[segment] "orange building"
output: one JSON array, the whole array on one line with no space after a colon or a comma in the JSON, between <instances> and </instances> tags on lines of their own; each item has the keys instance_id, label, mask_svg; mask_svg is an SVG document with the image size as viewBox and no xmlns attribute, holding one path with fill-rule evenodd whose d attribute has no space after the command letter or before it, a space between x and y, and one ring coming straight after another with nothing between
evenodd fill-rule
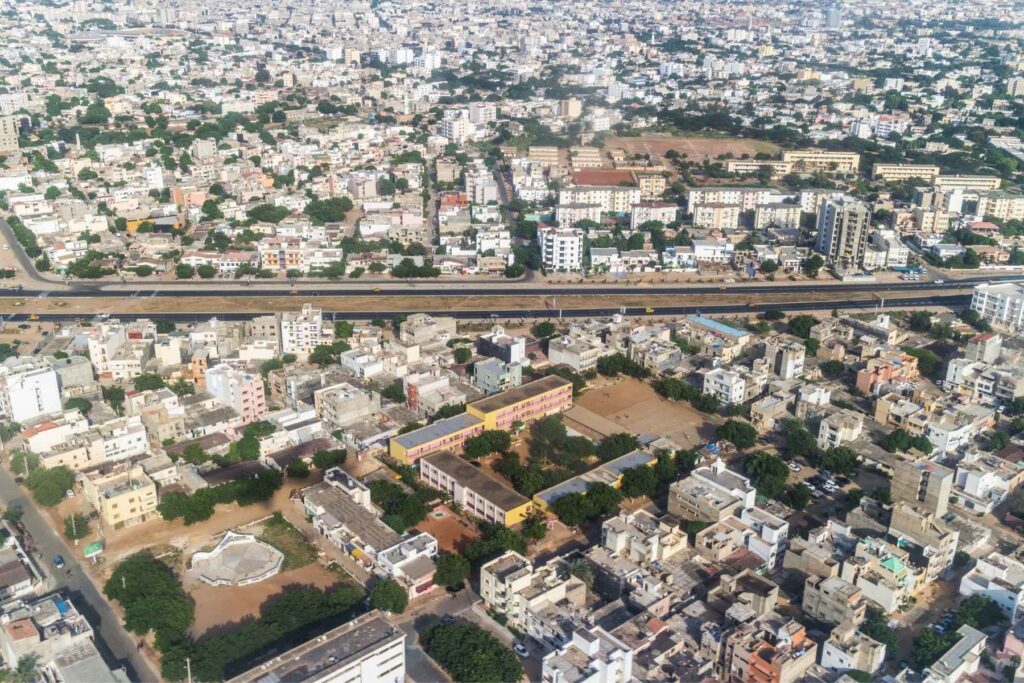
<instances>
[{"instance_id":1,"label":"orange building","mask_svg":"<svg viewBox=\"0 0 1024 683\"><path fill-rule=\"evenodd\" d=\"M866 367L858 372L856 379L856 387L866 395L873 395L880 384L914 380L919 378L918 359L905 353L899 352L890 352L869 360Z\"/></svg>"}]
</instances>

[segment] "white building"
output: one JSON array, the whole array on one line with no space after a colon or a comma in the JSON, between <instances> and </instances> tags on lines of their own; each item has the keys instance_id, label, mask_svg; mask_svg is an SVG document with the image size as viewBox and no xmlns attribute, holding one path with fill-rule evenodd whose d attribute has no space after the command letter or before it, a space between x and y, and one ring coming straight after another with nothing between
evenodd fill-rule
<instances>
[{"instance_id":1,"label":"white building","mask_svg":"<svg viewBox=\"0 0 1024 683\"><path fill-rule=\"evenodd\" d=\"M622 641L600 627L594 627L589 630L581 627L574 630L571 641L544 656L542 663L542 680L548 683L619 683L632 680L633 656L632 649Z\"/></svg>"},{"instance_id":2,"label":"white building","mask_svg":"<svg viewBox=\"0 0 1024 683\"><path fill-rule=\"evenodd\" d=\"M971 309L977 311L982 319L997 327L1005 328L1014 332L1024 331L1024 285L1017 283L1000 283L998 284L980 284L975 287L971 304Z\"/></svg>"},{"instance_id":3,"label":"white building","mask_svg":"<svg viewBox=\"0 0 1024 683\"><path fill-rule=\"evenodd\" d=\"M259 420L268 412L266 403L263 379L259 375L235 368L226 363L222 363L207 370L205 375L207 390L221 404L232 408L237 412L245 424Z\"/></svg>"},{"instance_id":4,"label":"white building","mask_svg":"<svg viewBox=\"0 0 1024 683\"><path fill-rule=\"evenodd\" d=\"M963 599L977 594L986 597L997 603L1011 623L1016 623L1024 603L1024 564L1014 558L996 552L978 559L973 568L960 580L959 594Z\"/></svg>"},{"instance_id":5,"label":"white building","mask_svg":"<svg viewBox=\"0 0 1024 683\"><path fill-rule=\"evenodd\" d=\"M47 414L62 412L62 407L58 376L55 370L44 364L42 360L34 357L10 357L0 364L0 414L16 422L26 422Z\"/></svg>"},{"instance_id":6,"label":"white building","mask_svg":"<svg viewBox=\"0 0 1024 683\"><path fill-rule=\"evenodd\" d=\"M538 231L537 239L540 245L542 261L546 269L555 271L572 272L582 271L582 255L583 235L582 231L570 229L545 228Z\"/></svg>"},{"instance_id":7,"label":"white building","mask_svg":"<svg viewBox=\"0 0 1024 683\"><path fill-rule=\"evenodd\" d=\"M315 308L310 304L304 304L300 313L287 312L280 315L280 336L282 353L293 353L300 356L308 356L318 344L325 343L322 310Z\"/></svg>"}]
</instances>

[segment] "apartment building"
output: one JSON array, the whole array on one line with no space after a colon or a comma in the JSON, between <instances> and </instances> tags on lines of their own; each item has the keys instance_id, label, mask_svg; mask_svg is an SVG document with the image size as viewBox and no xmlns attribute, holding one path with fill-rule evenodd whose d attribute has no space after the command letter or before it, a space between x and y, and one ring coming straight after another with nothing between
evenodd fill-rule
<instances>
[{"instance_id":1,"label":"apartment building","mask_svg":"<svg viewBox=\"0 0 1024 683\"><path fill-rule=\"evenodd\" d=\"M314 405L317 416L329 424L333 429L346 427L362 419L375 414L381 410L381 398L379 393L368 389L361 389L347 382L343 382L314 391L313 395Z\"/></svg>"},{"instance_id":2,"label":"apartment building","mask_svg":"<svg viewBox=\"0 0 1024 683\"><path fill-rule=\"evenodd\" d=\"M406 634L399 628L388 623L378 611L374 610L345 623L313 639L307 641L231 679L229 683L261 683L267 681L307 681L311 683L343 682L348 683L401 683L405 682Z\"/></svg>"},{"instance_id":3,"label":"apartment building","mask_svg":"<svg viewBox=\"0 0 1024 683\"><path fill-rule=\"evenodd\" d=\"M888 392L893 384L913 381L919 378L918 363L917 358L901 351L884 351L877 357L870 358L867 362L865 367L857 371L856 382L857 388L866 395L875 395Z\"/></svg>"},{"instance_id":4,"label":"apartment building","mask_svg":"<svg viewBox=\"0 0 1024 683\"><path fill-rule=\"evenodd\" d=\"M544 267L549 270L564 272L577 272L583 269L582 250L584 232L578 230L549 227L538 230L537 238L541 251L541 257Z\"/></svg>"},{"instance_id":5,"label":"apartment building","mask_svg":"<svg viewBox=\"0 0 1024 683\"><path fill-rule=\"evenodd\" d=\"M693 217L693 226L713 230L736 230L739 226L739 221L742 210L739 204L715 204L703 203L690 206Z\"/></svg>"},{"instance_id":6,"label":"apartment building","mask_svg":"<svg viewBox=\"0 0 1024 683\"><path fill-rule=\"evenodd\" d=\"M1017 366L996 366L986 362L972 360L968 358L952 359L948 364L945 382L946 389L970 403L1008 403L1019 397L1024 395L1024 368Z\"/></svg>"},{"instance_id":7,"label":"apartment building","mask_svg":"<svg viewBox=\"0 0 1024 683\"><path fill-rule=\"evenodd\" d=\"M889 535L901 539L901 543L917 545L927 561L925 568L925 579L930 582L941 578L947 570L952 567L959 540L959 532L947 525L938 515L920 510L905 502L896 501L893 506L889 527Z\"/></svg>"},{"instance_id":8,"label":"apartment building","mask_svg":"<svg viewBox=\"0 0 1024 683\"><path fill-rule=\"evenodd\" d=\"M1019 332L1024 331L1024 286L1018 283L986 283L975 286L971 303L971 309L977 312L981 318L996 327L1013 332Z\"/></svg>"},{"instance_id":9,"label":"apartment building","mask_svg":"<svg viewBox=\"0 0 1024 683\"><path fill-rule=\"evenodd\" d=\"M335 466L326 472L323 482L303 489L300 493L305 513L312 521L313 528L331 545L346 552L365 566L373 566L379 553L400 543L402 538L392 529L382 522L372 504L368 487Z\"/></svg>"},{"instance_id":10,"label":"apartment building","mask_svg":"<svg viewBox=\"0 0 1024 683\"><path fill-rule=\"evenodd\" d=\"M279 314L280 336L282 354L292 353L302 357L308 356L316 346L325 343L330 343L333 337L324 331L322 310L315 308L310 304L304 304L300 312L287 312Z\"/></svg>"},{"instance_id":11,"label":"apartment building","mask_svg":"<svg viewBox=\"0 0 1024 683\"><path fill-rule=\"evenodd\" d=\"M513 551L509 551L480 568L480 596L488 610L506 617L510 625L529 636L556 649L571 640L573 627L567 632L566 625L576 621L581 623L587 590L586 585L582 580L568 572L564 560L556 558L536 568L522 555Z\"/></svg>"},{"instance_id":12,"label":"apartment building","mask_svg":"<svg viewBox=\"0 0 1024 683\"><path fill-rule=\"evenodd\" d=\"M6 116L0 116L0 153L11 152L16 152L20 146L19 142L18 117L11 115Z\"/></svg>"},{"instance_id":13,"label":"apartment building","mask_svg":"<svg viewBox=\"0 0 1024 683\"><path fill-rule=\"evenodd\" d=\"M864 621L867 603L860 588L837 576L822 577L811 575L805 581L801 607L805 613L811 618L836 624L847 622L856 626Z\"/></svg>"},{"instance_id":14,"label":"apartment building","mask_svg":"<svg viewBox=\"0 0 1024 683\"><path fill-rule=\"evenodd\" d=\"M802 377L804 370L804 365L806 354L806 346L797 338L786 335L775 335L765 340L764 358L768 367L773 374L783 379L793 379Z\"/></svg>"},{"instance_id":15,"label":"apartment building","mask_svg":"<svg viewBox=\"0 0 1024 683\"><path fill-rule=\"evenodd\" d=\"M821 665L827 669L842 671L856 670L875 675L883 665L886 655L886 646L859 631L854 623L842 622L833 629L827 641L823 643Z\"/></svg>"},{"instance_id":16,"label":"apartment building","mask_svg":"<svg viewBox=\"0 0 1024 683\"><path fill-rule=\"evenodd\" d=\"M567 365L575 371L581 373L595 370L599 360L612 352L598 337L574 335L558 337L549 341L548 358L552 365Z\"/></svg>"},{"instance_id":17,"label":"apartment building","mask_svg":"<svg viewBox=\"0 0 1024 683\"><path fill-rule=\"evenodd\" d=\"M726 468L724 462L717 460L709 466L697 468L687 477L673 483L670 487L668 497L668 512L681 519L692 521L718 522L739 512L740 510L754 506L757 492L750 484L748 479Z\"/></svg>"},{"instance_id":18,"label":"apartment building","mask_svg":"<svg viewBox=\"0 0 1024 683\"><path fill-rule=\"evenodd\" d=\"M755 399L763 394L768 384L768 374L761 370L752 370L745 366L734 366L730 368L718 367L704 374L702 393L714 395L718 400L727 405L739 405Z\"/></svg>"},{"instance_id":19,"label":"apartment building","mask_svg":"<svg viewBox=\"0 0 1024 683\"><path fill-rule=\"evenodd\" d=\"M447 316L435 316L421 313L411 315L399 325L399 340L405 345L423 345L431 343L444 342L457 336L455 318Z\"/></svg>"},{"instance_id":20,"label":"apartment building","mask_svg":"<svg viewBox=\"0 0 1024 683\"><path fill-rule=\"evenodd\" d=\"M1014 557L995 552L986 556L978 558L973 568L964 575L959 584L959 595L963 598L979 595L992 599L1001 609L1011 624L1015 624L1024 609L1024 563Z\"/></svg>"},{"instance_id":21,"label":"apartment building","mask_svg":"<svg viewBox=\"0 0 1024 683\"><path fill-rule=\"evenodd\" d=\"M899 460L894 463L891 484L891 496L893 500L909 503L928 513L940 517L946 514L954 480L954 471L927 459L918 460Z\"/></svg>"},{"instance_id":22,"label":"apartment building","mask_svg":"<svg viewBox=\"0 0 1024 683\"><path fill-rule=\"evenodd\" d=\"M559 648L544 655L542 662L542 680L546 683L617 683L633 680L633 649L624 642L599 626L587 629L580 627L573 631L571 640Z\"/></svg>"},{"instance_id":23,"label":"apartment building","mask_svg":"<svg viewBox=\"0 0 1024 683\"><path fill-rule=\"evenodd\" d=\"M531 510L531 501L502 482L449 451L442 451L420 459L420 478L430 486L451 495L453 501L461 505L468 512L489 522L511 526L524 520Z\"/></svg>"},{"instance_id":24,"label":"apartment building","mask_svg":"<svg viewBox=\"0 0 1024 683\"><path fill-rule=\"evenodd\" d=\"M40 358L31 356L12 356L0 363L0 414L12 421L21 423L31 421L45 415L60 413L62 408L58 374Z\"/></svg>"},{"instance_id":25,"label":"apartment building","mask_svg":"<svg viewBox=\"0 0 1024 683\"><path fill-rule=\"evenodd\" d=\"M817 442L819 449L826 450L848 444L860 436L863 426L863 415L850 411L842 410L834 413L821 420L817 437Z\"/></svg>"},{"instance_id":26,"label":"apartment building","mask_svg":"<svg viewBox=\"0 0 1024 683\"><path fill-rule=\"evenodd\" d=\"M937 189L946 190L959 189L965 191L983 192L997 190L1001 187L1002 181L998 176L964 175L939 175L935 177L934 186Z\"/></svg>"},{"instance_id":27,"label":"apartment building","mask_svg":"<svg viewBox=\"0 0 1024 683\"><path fill-rule=\"evenodd\" d=\"M156 514L158 501L156 485L139 465L119 464L105 471L94 470L83 474L81 478L85 498L98 513L103 523L114 528L119 528L144 521Z\"/></svg>"},{"instance_id":28,"label":"apartment building","mask_svg":"<svg viewBox=\"0 0 1024 683\"><path fill-rule=\"evenodd\" d=\"M907 602L921 587L924 581L924 572L910 563L910 551L899 547L880 538L873 537L859 540L854 551L854 555L843 562L840 574L841 578L861 589L864 597L887 614L894 612Z\"/></svg>"},{"instance_id":29,"label":"apartment building","mask_svg":"<svg viewBox=\"0 0 1024 683\"><path fill-rule=\"evenodd\" d=\"M709 318L695 315L689 315L685 318L677 322L675 328L676 337L700 348L700 353L718 359L724 363L730 363L743 351L753 338L750 332L734 328Z\"/></svg>"},{"instance_id":30,"label":"apartment building","mask_svg":"<svg viewBox=\"0 0 1024 683\"><path fill-rule=\"evenodd\" d=\"M795 230L800 228L802 210L799 204L783 202L758 204L755 208L754 223L754 230L765 230L773 226L777 228L788 230Z\"/></svg>"},{"instance_id":31,"label":"apartment building","mask_svg":"<svg viewBox=\"0 0 1024 683\"><path fill-rule=\"evenodd\" d=\"M602 524L601 545L616 556L628 559L634 562L662 562L681 553L687 549L687 535L675 522L674 517L659 519L644 510L638 510L634 512L622 511L616 516L608 519Z\"/></svg>"},{"instance_id":32,"label":"apartment building","mask_svg":"<svg viewBox=\"0 0 1024 683\"><path fill-rule=\"evenodd\" d=\"M260 420L268 412L263 379L260 375L236 368L226 362L207 369L205 376L207 390L220 404L234 409L245 424Z\"/></svg>"},{"instance_id":33,"label":"apartment building","mask_svg":"<svg viewBox=\"0 0 1024 683\"><path fill-rule=\"evenodd\" d=\"M754 210L759 205L770 203L776 195L776 190L767 187L727 186L690 187L687 191L687 203L692 212L693 207L704 204L735 205L739 206L741 211L747 211Z\"/></svg>"},{"instance_id":34,"label":"apartment building","mask_svg":"<svg viewBox=\"0 0 1024 683\"><path fill-rule=\"evenodd\" d=\"M624 214L629 212L633 206L641 203L642 195L641 187L631 186L614 186L585 185L581 186L563 188L559 194L559 204L580 204L599 205L603 213L615 213Z\"/></svg>"},{"instance_id":35,"label":"apartment building","mask_svg":"<svg viewBox=\"0 0 1024 683\"><path fill-rule=\"evenodd\" d=\"M966 624L961 626L957 631L958 638L943 655L923 672L925 681L939 683L957 683L964 680L969 680L977 673L981 666L981 659L986 647L987 638L986 634Z\"/></svg>"},{"instance_id":36,"label":"apartment building","mask_svg":"<svg viewBox=\"0 0 1024 683\"><path fill-rule=\"evenodd\" d=\"M825 201L818 214L815 250L841 270L851 270L862 266L870 226L871 212L866 203L849 197Z\"/></svg>"}]
</instances>

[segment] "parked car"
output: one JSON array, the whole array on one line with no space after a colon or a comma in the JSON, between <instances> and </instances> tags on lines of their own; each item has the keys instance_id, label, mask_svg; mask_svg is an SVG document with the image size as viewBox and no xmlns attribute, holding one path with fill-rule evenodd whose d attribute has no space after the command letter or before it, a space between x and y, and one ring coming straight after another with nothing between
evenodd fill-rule
<instances>
[{"instance_id":1,"label":"parked car","mask_svg":"<svg viewBox=\"0 0 1024 683\"><path fill-rule=\"evenodd\" d=\"M515 643L513 648L517 654L523 657L528 657L530 653L528 649L521 643Z\"/></svg>"},{"instance_id":2,"label":"parked car","mask_svg":"<svg viewBox=\"0 0 1024 683\"><path fill-rule=\"evenodd\" d=\"M802 468L797 464L792 462L788 462L787 466L789 470L795 473L799 472Z\"/></svg>"},{"instance_id":3,"label":"parked car","mask_svg":"<svg viewBox=\"0 0 1024 683\"><path fill-rule=\"evenodd\" d=\"M65 566L65 562L61 555L57 555L52 559L54 566L58 569L63 569Z\"/></svg>"}]
</instances>

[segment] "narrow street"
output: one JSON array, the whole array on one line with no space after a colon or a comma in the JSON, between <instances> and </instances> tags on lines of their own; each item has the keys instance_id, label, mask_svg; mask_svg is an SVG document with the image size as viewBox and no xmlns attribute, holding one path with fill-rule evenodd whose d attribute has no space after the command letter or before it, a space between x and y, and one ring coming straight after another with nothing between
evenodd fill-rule
<instances>
[{"instance_id":1,"label":"narrow street","mask_svg":"<svg viewBox=\"0 0 1024 683\"><path fill-rule=\"evenodd\" d=\"M66 563L65 570L52 577L55 589L69 593L73 603L88 619L102 641L97 643L102 652L128 669L129 678L134 681L159 681L159 677L140 654L136 644L139 639L130 635L125 631L117 614L80 566L71 550L49 524L34 503L16 483L10 473L0 466L0 497L7 506L17 506L23 510L22 524L31 536L35 545L35 553L40 566L46 571L53 571L52 557L60 554Z\"/></svg>"}]
</instances>

